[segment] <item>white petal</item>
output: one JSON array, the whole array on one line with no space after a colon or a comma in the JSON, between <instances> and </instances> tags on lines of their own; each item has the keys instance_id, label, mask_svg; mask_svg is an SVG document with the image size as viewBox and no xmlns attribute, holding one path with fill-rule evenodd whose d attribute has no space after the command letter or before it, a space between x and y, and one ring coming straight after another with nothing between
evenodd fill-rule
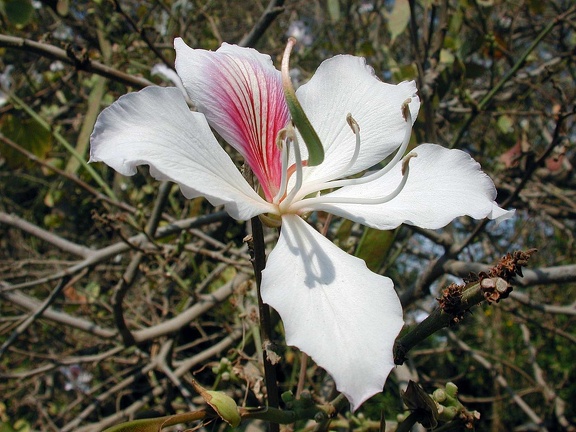
<instances>
[{"instance_id":1,"label":"white petal","mask_svg":"<svg viewBox=\"0 0 576 432\"><path fill-rule=\"evenodd\" d=\"M465 152L458 150L450 150L434 144L422 144L413 150L417 157L410 159L410 171L406 185L397 197L384 204L321 204L314 206L314 210L323 210L380 229L392 229L403 223L431 229L441 228L457 217L467 215L480 220L486 217L504 219L512 216L514 212L500 209L495 203L496 189L492 181L481 169L480 165ZM384 196L392 192L401 181L401 162L387 174L381 178L362 185L344 187L325 196L363 198L375 198Z\"/></svg>"},{"instance_id":2,"label":"white petal","mask_svg":"<svg viewBox=\"0 0 576 432\"><path fill-rule=\"evenodd\" d=\"M253 49L224 44L215 52L190 48L178 37L174 42L177 53L176 68L193 102L206 117L209 123L225 140L242 154L258 178L267 198L271 199L276 195L281 177L281 167L280 152L275 140L279 130L285 127L289 119L289 113L285 100L279 71L275 69L269 56L261 54Z\"/></svg>"},{"instance_id":3,"label":"white petal","mask_svg":"<svg viewBox=\"0 0 576 432\"><path fill-rule=\"evenodd\" d=\"M150 72L152 76L158 75L163 79L172 83L182 92L187 102L188 103L192 104L188 94L183 84L181 79L175 71L162 63L158 63L152 67Z\"/></svg>"},{"instance_id":4,"label":"white petal","mask_svg":"<svg viewBox=\"0 0 576 432\"><path fill-rule=\"evenodd\" d=\"M394 341L403 325L401 306L390 279L370 272L363 261L344 252L317 232L298 216L286 215L282 217L281 237L270 255L262 279L262 299L278 311L284 324L287 343L295 346L309 355L334 378L339 391L346 395L355 410L368 398L381 391L388 375L394 365L392 352Z\"/></svg>"},{"instance_id":5,"label":"white petal","mask_svg":"<svg viewBox=\"0 0 576 432\"><path fill-rule=\"evenodd\" d=\"M160 180L170 180L178 183L186 198L204 196L214 205L223 205L233 218L244 220L261 213L271 211L272 207L253 191L213 135L203 115L190 111L180 91L174 88L148 87L138 92L124 95L99 115L91 139L90 162L102 161L124 175L134 175L138 165L149 165L151 175Z\"/></svg>"},{"instance_id":6,"label":"white petal","mask_svg":"<svg viewBox=\"0 0 576 432\"><path fill-rule=\"evenodd\" d=\"M316 179L338 171L344 168L351 158L355 147L355 136L345 119L349 112L360 126L361 145L360 156L348 175L362 171L380 162L398 148L403 140L407 126L402 114L402 104L411 97L410 109L413 121L416 119L420 105L415 82L405 82L395 85L384 83L375 76L372 68L366 65L363 58L345 55L339 55L323 62L310 81L297 90L297 96L303 108L317 132L325 148L325 161L319 166L308 169L309 179Z\"/></svg>"}]
</instances>

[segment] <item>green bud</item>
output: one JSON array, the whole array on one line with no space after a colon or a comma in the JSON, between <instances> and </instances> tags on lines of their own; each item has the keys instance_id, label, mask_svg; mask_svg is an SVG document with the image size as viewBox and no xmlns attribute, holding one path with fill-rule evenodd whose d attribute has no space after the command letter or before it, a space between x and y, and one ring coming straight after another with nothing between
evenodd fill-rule
<instances>
[{"instance_id":1,"label":"green bud","mask_svg":"<svg viewBox=\"0 0 576 432\"><path fill-rule=\"evenodd\" d=\"M438 420L445 422L451 421L452 420L458 415L460 411L458 408L451 406L447 407L443 407L443 409L439 411L438 416Z\"/></svg>"},{"instance_id":2,"label":"green bud","mask_svg":"<svg viewBox=\"0 0 576 432\"><path fill-rule=\"evenodd\" d=\"M432 397L435 401L440 403L445 401L446 399L446 392L442 389L438 388L440 389L437 389L433 392Z\"/></svg>"},{"instance_id":3,"label":"green bud","mask_svg":"<svg viewBox=\"0 0 576 432\"><path fill-rule=\"evenodd\" d=\"M206 401L224 421L233 427L237 427L240 423L241 419L236 402L231 397L220 391L206 391L207 396L205 399Z\"/></svg>"},{"instance_id":4,"label":"green bud","mask_svg":"<svg viewBox=\"0 0 576 432\"><path fill-rule=\"evenodd\" d=\"M241 419L236 402L231 397L220 391L208 391L194 380L193 379L192 384L195 389L211 408L213 408L220 418L233 427L237 427L240 423Z\"/></svg>"},{"instance_id":5,"label":"green bud","mask_svg":"<svg viewBox=\"0 0 576 432\"><path fill-rule=\"evenodd\" d=\"M448 382L445 387L445 390L448 395L454 398L456 398L458 393L458 388L454 383L450 382Z\"/></svg>"},{"instance_id":6,"label":"green bud","mask_svg":"<svg viewBox=\"0 0 576 432\"><path fill-rule=\"evenodd\" d=\"M294 395L291 391L287 391L281 394L281 398L284 403L290 403L294 401Z\"/></svg>"}]
</instances>

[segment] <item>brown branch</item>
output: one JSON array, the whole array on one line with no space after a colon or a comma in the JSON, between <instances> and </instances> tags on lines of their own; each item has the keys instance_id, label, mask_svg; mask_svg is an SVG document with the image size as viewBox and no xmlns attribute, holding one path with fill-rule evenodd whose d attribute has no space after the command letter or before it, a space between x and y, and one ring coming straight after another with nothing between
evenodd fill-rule
<instances>
[{"instance_id":1,"label":"brown branch","mask_svg":"<svg viewBox=\"0 0 576 432\"><path fill-rule=\"evenodd\" d=\"M480 273L475 280L465 285L452 284L443 290L442 296L438 298L439 306L427 318L396 341L394 349L394 360L396 364L403 364L409 351L415 346L439 330L455 324L461 321L466 313L474 306L484 301L491 303L507 297L512 290L511 285L516 275L522 275L522 268L526 265L528 260L535 250L530 250L525 252L517 251L505 256L493 267L486 273Z\"/></svg>"},{"instance_id":2,"label":"brown branch","mask_svg":"<svg viewBox=\"0 0 576 432\"><path fill-rule=\"evenodd\" d=\"M95 252L82 245L79 245L63 238L53 233L43 229L17 216L1 212L0 213L0 224L5 224L19 229L37 238L47 242L55 246L61 250L83 258L87 258Z\"/></svg>"},{"instance_id":3,"label":"brown branch","mask_svg":"<svg viewBox=\"0 0 576 432\"><path fill-rule=\"evenodd\" d=\"M86 259L62 271L56 273L50 276L26 282L15 284L5 284L0 289L0 294L7 291L17 289L26 288L59 279L65 276L74 274L82 270L87 267L92 266L127 251L140 248L149 245L149 236L144 233L129 238L127 242L120 242L91 252ZM181 220L162 227L157 232L155 238L160 239L182 231L219 222L229 217L227 213L222 211L199 217ZM0 211L0 215L4 214Z\"/></svg>"},{"instance_id":4,"label":"brown branch","mask_svg":"<svg viewBox=\"0 0 576 432\"><path fill-rule=\"evenodd\" d=\"M126 13L122 8L120 3L118 0L114 0L115 8L129 24L133 29L136 32L140 35L140 37L146 44L150 49L167 67L174 70L174 65L163 55L161 51L156 48L152 42L147 36L145 28L139 28L130 15Z\"/></svg>"},{"instance_id":5,"label":"brown branch","mask_svg":"<svg viewBox=\"0 0 576 432\"><path fill-rule=\"evenodd\" d=\"M273 348L272 325L270 307L264 303L261 294L261 290L262 272L266 265L265 246L263 228L260 220L257 216L251 219L252 236L248 241L249 249L251 252L256 283L258 300L261 338L264 352L263 360L268 400L268 406L274 408L279 408L279 393L275 362L272 361L269 351ZM274 423L269 423L269 431L274 432L279 430L279 426Z\"/></svg>"},{"instance_id":6,"label":"brown branch","mask_svg":"<svg viewBox=\"0 0 576 432\"><path fill-rule=\"evenodd\" d=\"M168 379L164 377L153 389L126 408L102 419L97 423L81 427L78 426L95 411L100 405L112 395L131 385L136 377L132 375L122 382L105 392L99 395L92 404L87 407L73 420L61 429L62 432L68 432L72 431L81 432L99 432L108 427L127 419L132 416L147 404L164 393ZM224 351L238 340L242 335L241 330L235 330L220 341L198 354L186 360L173 372L175 376L180 378L195 366L202 363ZM142 372L153 370L161 359L159 358L145 366Z\"/></svg>"},{"instance_id":7,"label":"brown branch","mask_svg":"<svg viewBox=\"0 0 576 432\"><path fill-rule=\"evenodd\" d=\"M457 337L452 331L448 331L449 338L457 344L459 348L470 354L474 360L486 369L494 374L497 383L508 392L514 401L527 416L539 427L538 431L547 431L547 429L543 427L543 421L535 412L508 383L504 376L498 372L498 369L493 365L482 355Z\"/></svg>"},{"instance_id":8,"label":"brown branch","mask_svg":"<svg viewBox=\"0 0 576 432\"><path fill-rule=\"evenodd\" d=\"M58 168L47 162L41 159L18 144L0 133L0 141L27 157L30 160L40 165L44 168L50 170L59 175L71 181L96 197L97 199L108 203L127 211L131 213L135 213L135 208L125 203L116 201L94 188L76 176Z\"/></svg>"},{"instance_id":9,"label":"brown branch","mask_svg":"<svg viewBox=\"0 0 576 432\"><path fill-rule=\"evenodd\" d=\"M238 44L239 46L246 47L253 47L263 35L268 28L272 23L276 17L284 11L284 0L271 0L264 12L248 34L243 37Z\"/></svg>"},{"instance_id":10,"label":"brown branch","mask_svg":"<svg viewBox=\"0 0 576 432\"><path fill-rule=\"evenodd\" d=\"M77 70L94 73L131 87L142 88L156 84L144 78L125 73L88 58L79 58L74 54L72 50L65 50L49 44L38 42L23 38L0 34L0 47L15 49L33 53L45 57L61 61L72 66Z\"/></svg>"}]
</instances>

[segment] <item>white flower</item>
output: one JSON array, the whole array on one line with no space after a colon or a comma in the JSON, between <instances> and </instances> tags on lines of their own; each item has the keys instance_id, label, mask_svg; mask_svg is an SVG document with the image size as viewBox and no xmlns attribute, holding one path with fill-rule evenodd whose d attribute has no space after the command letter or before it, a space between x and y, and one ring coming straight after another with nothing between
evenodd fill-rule
<instances>
[{"instance_id":1,"label":"white flower","mask_svg":"<svg viewBox=\"0 0 576 432\"><path fill-rule=\"evenodd\" d=\"M151 87L123 96L100 114L91 139L91 162L102 161L125 175L134 175L138 165L147 164L155 179L176 181L187 198L204 196L214 205L223 205L231 216L242 221L261 214L282 224L280 239L268 258L260 292L264 301L277 310L284 323L287 343L303 350L332 375L339 391L344 392L355 410L373 394L380 392L393 365L392 347L403 324L402 309L391 280L368 270L363 261L340 250L300 217L319 209L380 229L393 229L404 222L426 228L441 228L457 216L467 215L477 218L510 216L495 204L496 190L491 180L466 153L430 144L420 145L402 161L420 104L414 81L391 85L378 80L362 58L341 55L323 62L312 79L295 93L322 142L326 158L317 166L306 165L307 151L298 132L290 128L290 116L284 96L280 72L273 67L270 57L251 49L224 44L215 52L189 48L181 39L175 39L176 70L199 113L190 111L179 89ZM212 133L210 126L245 158L260 182L261 196L250 187ZM381 169L357 178L361 174L396 152L390 163Z\"/></svg>"}]
</instances>

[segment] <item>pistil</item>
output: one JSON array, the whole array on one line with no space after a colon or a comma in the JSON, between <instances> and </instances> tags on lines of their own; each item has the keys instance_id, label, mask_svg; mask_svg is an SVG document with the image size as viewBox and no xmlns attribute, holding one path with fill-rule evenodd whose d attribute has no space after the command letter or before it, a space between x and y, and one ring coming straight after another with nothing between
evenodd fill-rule
<instances>
[{"instance_id":1,"label":"pistil","mask_svg":"<svg viewBox=\"0 0 576 432\"><path fill-rule=\"evenodd\" d=\"M281 181L279 189L277 193L274 197L272 201L274 204L278 204L279 202L286 193L288 178L289 147L286 143L287 130L284 128L278 132L276 139L276 145L280 148L281 162Z\"/></svg>"},{"instance_id":2,"label":"pistil","mask_svg":"<svg viewBox=\"0 0 576 432\"><path fill-rule=\"evenodd\" d=\"M303 181L303 164L299 145L295 131L291 123L286 127L286 139L285 141L287 146L292 145L294 152L295 182L291 190L279 204L279 208L281 212L285 212L289 208L295 197L299 192L302 187ZM283 171L283 177L289 177L287 170L285 175Z\"/></svg>"}]
</instances>

